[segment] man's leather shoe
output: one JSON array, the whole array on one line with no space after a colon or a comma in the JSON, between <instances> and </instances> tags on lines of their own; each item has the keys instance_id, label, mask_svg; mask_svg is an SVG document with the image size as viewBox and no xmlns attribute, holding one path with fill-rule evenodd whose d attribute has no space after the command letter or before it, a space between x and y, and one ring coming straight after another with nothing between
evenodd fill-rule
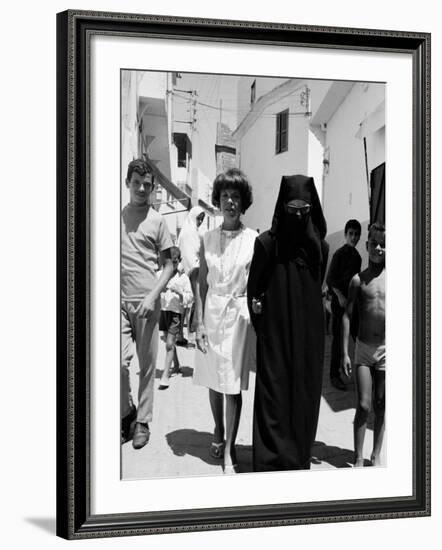
<instances>
[{"instance_id":1,"label":"man's leather shoe","mask_svg":"<svg viewBox=\"0 0 442 550\"><path fill-rule=\"evenodd\" d=\"M133 449L140 449L145 446L148 442L150 437L150 431L148 425L149 424L137 422L135 426L135 429L132 441Z\"/></svg>"},{"instance_id":2,"label":"man's leather shoe","mask_svg":"<svg viewBox=\"0 0 442 550\"><path fill-rule=\"evenodd\" d=\"M129 414L124 417L121 421L121 444L125 443L131 439L131 436L135 422L137 414L136 408L133 404Z\"/></svg>"}]
</instances>

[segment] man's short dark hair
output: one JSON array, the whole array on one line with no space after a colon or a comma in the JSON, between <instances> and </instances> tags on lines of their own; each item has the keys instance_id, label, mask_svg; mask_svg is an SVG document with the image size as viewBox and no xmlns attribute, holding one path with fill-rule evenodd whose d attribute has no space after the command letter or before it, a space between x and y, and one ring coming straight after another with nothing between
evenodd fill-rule
<instances>
[{"instance_id":1,"label":"man's short dark hair","mask_svg":"<svg viewBox=\"0 0 442 550\"><path fill-rule=\"evenodd\" d=\"M360 235L361 233L361 225L359 221L355 219L349 219L345 225L344 233L347 234L348 230L353 229Z\"/></svg>"},{"instance_id":2,"label":"man's short dark hair","mask_svg":"<svg viewBox=\"0 0 442 550\"><path fill-rule=\"evenodd\" d=\"M130 182L133 172L138 173L141 177L147 174L151 174L152 178L152 186L154 181L154 176L151 167L144 159L140 158L139 159L135 159L131 161L128 165L127 174L127 181Z\"/></svg>"},{"instance_id":3,"label":"man's short dark hair","mask_svg":"<svg viewBox=\"0 0 442 550\"><path fill-rule=\"evenodd\" d=\"M222 190L229 189L238 190L241 197L241 210L243 214L253 202L252 189L246 175L240 170L236 168L231 168L225 172L218 174L214 181L212 193L212 203L215 207L220 208L220 196Z\"/></svg>"},{"instance_id":4,"label":"man's short dark hair","mask_svg":"<svg viewBox=\"0 0 442 550\"><path fill-rule=\"evenodd\" d=\"M385 225L381 223L377 222L373 222L369 227L368 232L368 238L376 231L385 233Z\"/></svg>"}]
</instances>

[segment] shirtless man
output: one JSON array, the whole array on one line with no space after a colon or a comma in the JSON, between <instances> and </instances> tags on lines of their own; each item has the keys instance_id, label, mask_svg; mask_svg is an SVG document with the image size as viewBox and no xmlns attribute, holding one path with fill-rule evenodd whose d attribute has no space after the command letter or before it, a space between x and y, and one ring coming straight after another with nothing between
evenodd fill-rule
<instances>
[{"instance_id":1,"label":"shirtless man","mask_svg":"<svg viewBox=\"0 0 442 550\"><path fill-rule=\"evenodd\" d=\"M365 434L373 393L374 397L373 409L375 414L373 450L371 456L371 465L380 465L380 454L384 432L385 402L385 226L375 223L370 226L368 240L366 244L369 256L369 263L368 268L353 277L350 283L347 307L342 319L343 329L343 350L342 365L345 376L350 376L352 370L348 350L350 321L354 304L357 303L359 315L359 328L354 357L358 402L354 422L355 467L364 466L363 447Z\"/></svg>"}]
</instances>

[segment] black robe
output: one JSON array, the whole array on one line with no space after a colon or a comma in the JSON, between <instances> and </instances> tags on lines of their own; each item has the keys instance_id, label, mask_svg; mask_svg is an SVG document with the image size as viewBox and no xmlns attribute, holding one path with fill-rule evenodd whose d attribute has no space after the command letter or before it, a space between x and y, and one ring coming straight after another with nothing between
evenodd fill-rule
<instances>
[{"instance_id":1,"label":"black robe","mask_svg":"<svg viewBox=\"0 0 442 550\"><path fill-rule=\"evenodd\" d=\"M308 469L317 426L321 393L324 347L324 313L322 299L322 283L327 262L328 246L324 239L326 232L326 225L313 180L304 176L283 177L271 229L259 235L256 241L249 277L247 293L251 318L257 334L257 364L253 427L253 463L255 471ZM304 216L301 223L293 222L293 218L285 213L284 204L296 198L306 200L311 206L310 214ZM252 312L252 298L261 298L263 310L259 316Z\"/></svg>"}]
</instances>

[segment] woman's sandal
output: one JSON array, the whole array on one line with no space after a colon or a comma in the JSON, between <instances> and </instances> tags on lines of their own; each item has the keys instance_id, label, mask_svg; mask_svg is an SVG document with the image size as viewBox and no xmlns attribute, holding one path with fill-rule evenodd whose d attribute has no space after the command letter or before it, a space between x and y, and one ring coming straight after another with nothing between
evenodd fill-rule
<instances>
[{"instance_id":1,"label":"woman's sandal","mask_svg":"<svg viewBox=\"0 0 442 550\"><path fill-rule=\"evenodd\" d=\"M224 457L224 449L225 443L223 442L218 443L214 442L212 442L210 448L209 453L212 458L216 459L220 459Z\"/></svg>"},{"instance_id":2,"label":"woman's sandal","mask_svg":"<svg viewBox=\"0 0 442 550\"><path fill-rule=\"evenodd\" d=\"M231 465L225 465L223 466L223 470L224 474L237 474L239 473L239 469L238 464L233 464Z\"/></svg>"}]
</instances>

